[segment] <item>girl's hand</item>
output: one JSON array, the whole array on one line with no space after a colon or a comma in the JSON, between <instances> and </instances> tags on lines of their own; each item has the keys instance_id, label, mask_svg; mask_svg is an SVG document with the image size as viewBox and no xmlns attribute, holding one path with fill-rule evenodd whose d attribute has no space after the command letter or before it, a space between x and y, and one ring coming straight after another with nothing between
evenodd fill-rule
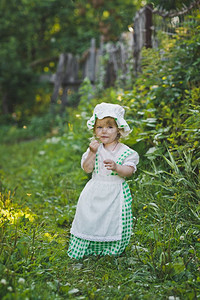
<instances>
[{"instance_id":1,"label":"girl's hand","mask_svg":"<svg viewBox=\"0 0 200 300\"><path fill-rule=\"evenodd\" d=\"M103 162L105 166L107 169L108 170L116 171L117 167L117 165L113 160L107 159L108 160L104 160Z\"/></svg>"},{"instance_id":2,"label":"girl's hand","mask_svg":"<svg viewBox=\"0 0 200 300\"><path fill-rule=\"evenodd\" d=\"M93 140L89 145L90 151L94 153L96 153L100 144L97 140Z\"/></svg>"}]
</instances>

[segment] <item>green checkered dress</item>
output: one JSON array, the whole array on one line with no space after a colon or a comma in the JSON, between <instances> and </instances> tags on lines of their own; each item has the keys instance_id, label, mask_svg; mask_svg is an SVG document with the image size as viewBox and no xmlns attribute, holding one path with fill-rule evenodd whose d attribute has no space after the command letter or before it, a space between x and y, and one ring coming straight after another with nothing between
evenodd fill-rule
<instances>
[{"instance_id":1,"label":"green checkered dress","mask_svg":"<svg viewBox=\"0 0 200 300\"><path fill-rule=\"evenodd\" d=\"M81 259L85 256L94 255L101 255L99 256L111 255L118 256L124 251L130 240L132 229L132 211L131 207L132 201L131 193L128 185L126 181L122 182L123 194L123 199L121 216L122 220L122 235L121 240L111 241L91 241L77 237L71 234L69 245L68 252L69 257L77 259ZM128 149L128 151L126 151L118 158L117 163L121 165L124 159L129 155L133 153L132 149ZM95 172L97 175L99 171L98 168L98 153L96 156ZM115 172L112 172L111 175L115 176L119 175Z\"/></svg>"}]
</instances>

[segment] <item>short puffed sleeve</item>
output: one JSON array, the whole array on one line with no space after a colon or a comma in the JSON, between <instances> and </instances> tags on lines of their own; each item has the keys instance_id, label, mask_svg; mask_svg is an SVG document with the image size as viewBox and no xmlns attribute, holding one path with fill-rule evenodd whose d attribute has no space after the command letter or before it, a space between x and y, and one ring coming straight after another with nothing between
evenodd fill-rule
<instances>
[{"instance_id":1,"label":"short puffed sleeve","mask_svg":"<svg viewBox=\"0 0 200 300\"><path fill-rule=\"evenodd\" d=\"M81 167L83 170L83 164L89 153L90 149L88 148L86 152L82 155L81 162Z\"/></svg>"},{"instance_id":2,"label":"short puffed sleeve","mask_svg":"<svg viewBox=\"0 0 200 300\"><path fill-rule=\"evenodd\" d=\"M122 165L129 166L133 167L134 169L133 173L135 173L137 169L136 165L139 163L139 156L137 152L135 151L132 152L134 153L129 154L124 160Z\"/></svg>"}]
</instances>

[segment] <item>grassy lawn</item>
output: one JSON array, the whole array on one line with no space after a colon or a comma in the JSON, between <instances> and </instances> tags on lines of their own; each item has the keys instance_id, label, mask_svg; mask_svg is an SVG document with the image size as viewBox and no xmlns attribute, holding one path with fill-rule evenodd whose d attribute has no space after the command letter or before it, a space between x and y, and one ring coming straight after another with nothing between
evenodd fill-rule
<instances>
[{"instance_id":1,"label":"grassy lawn","mask_svg":"<svg viewBox=\"0 0 200 300\"><path fill-rule=\"evenodd\" d=\"M0 294L2 299L151 299L178 299L198 299L198 284L200 280L197 274L198 257L197 252L197 224L183 223L182 212L175 208L176 202L172 182L162 183L163 186L168 184L168 189L172 191L174 199L168 202L174 202L172 206L167 206L163 203L158 204L163 198L162 188L158 188L155 195L155 187L146 184L151 175L144 175L139 170L139 175L130 180L129 184L135 193L133 210L134 214L134 230L131 242L123 256L119 257L89 257L78 261L70 259L67 255L70 227L75 211L75 207L79 193L87 180L87 176L80 168L80 151L74 151L73 155L65 138L42 139L10 145L0 145L1 203L1 223ZM174 214L169 215L169 207ZM187 228L187 234L183 234Z\"/></svg>"}]
</instances>

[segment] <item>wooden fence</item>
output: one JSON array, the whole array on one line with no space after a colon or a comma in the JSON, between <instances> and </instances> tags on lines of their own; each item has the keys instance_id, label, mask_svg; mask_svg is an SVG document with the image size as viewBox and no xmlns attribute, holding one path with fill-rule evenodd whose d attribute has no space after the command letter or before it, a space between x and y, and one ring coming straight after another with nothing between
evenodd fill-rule
<instances>
[{"instance_id":1,"label":"wooden fence","mask_svg":"<svg viewBox=\"0 0 200 300\"><path fill-rule=\"evenodd\" d=\"M200 6L200 1L193 1L189 7L183 6L182 10L171 11L167 11L159 9L153 9L152 5L148 4L143 8L138 11L135 16L133 21L134 25L134 43L133 48L134 48L133 52L134 58L134 69L136 74L141 71L141 67L140 63L141 59L141 51L143 47L150 48L158 46L158 42L156 38L156 33L160 30L164 32L169 35L173 36L175 33L175 28L180 25L184 21L184 17L193 9Z\"/></svg>"},{"instance_id":2,"label":"wooden fence","mask_svg":"<svg viewBox=\"0 0 200 300\"><path fill-rule=\"evenodd\" d=\"M131 32L124 33L121 38L117 43L107 43L104 45L102 41L99 49L97 49L95 39L92 39L90 49L84 53L82 57L75 56L69 53L62 53L59 58L56 74L51 77L51 82L55 85L51 99L52 108L57 101L59 93L61 95L62 108L68 104L68 97L71 91L78 91L80 85L87 76L93 85L100 82L104 87L113 86L117 79L124 83L130 79L130 68L135 77L141 70L140 64L141 58L141 51L143 47L149 48L157 46L155 35L156 31L161 29L169 34L174 33L174 26L179 25L187 13L200 5L200 1L194 1L189 7L185 7L181 10L168 12L163 10L153 9L151 5L147 5L136 13L133 22L133 33Z\"/></svg>"},{"instance_id":3,"label":"wooden fence","mask_svg":"<svg viewBox=\"0 0 200 300\"><path fill-rule=\"evenodd\" d=\"M68 97L71 92L77 91L80 85L86 77L88 78L93 85L98 83L105 87L114 85L115 81L119 79L123 82L125 82L129 73L130 65L130 60L132 56L131 32L123 35L121 40L116 43L111 43L101 44L99 49L96 48L95 39L92 39L90 49L81 57L73 55L69 53L62 53L59 58L56 73L52 75L50 81L55 85L51 99L51 104L54 105L57 101L59 93L61 95L60 99L63 107L68 104Z\"/></svg>"}]
</instances>

